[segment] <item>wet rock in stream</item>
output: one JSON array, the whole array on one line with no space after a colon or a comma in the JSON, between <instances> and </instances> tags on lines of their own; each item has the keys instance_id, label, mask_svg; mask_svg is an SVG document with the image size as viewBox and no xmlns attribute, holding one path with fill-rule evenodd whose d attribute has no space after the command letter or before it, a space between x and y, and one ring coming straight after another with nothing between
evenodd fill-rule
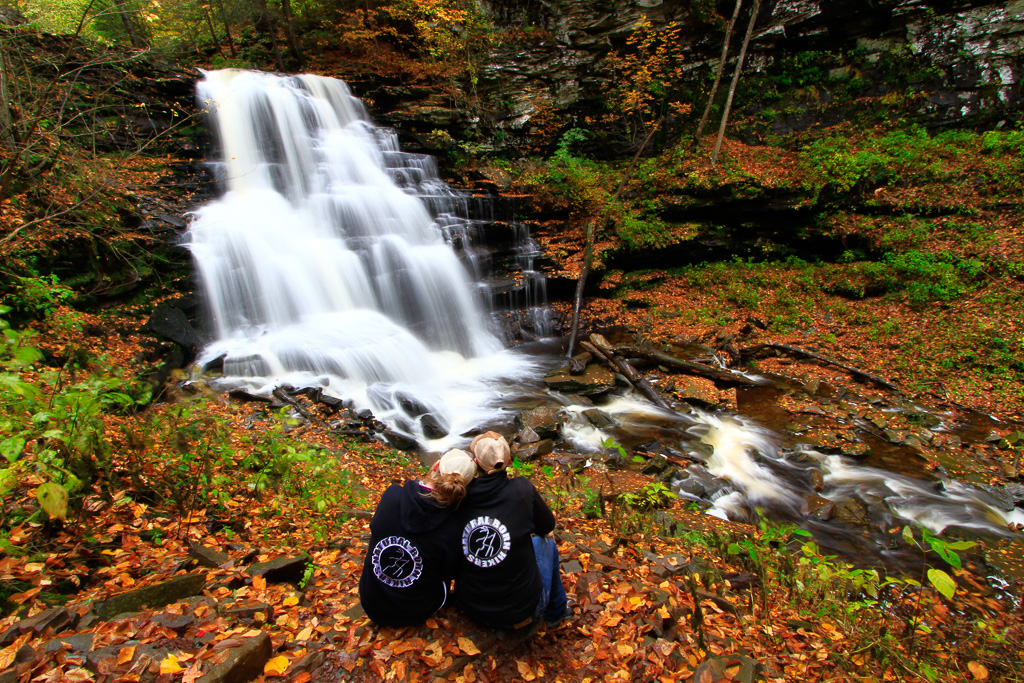
<instances>
[{"instance_id":1,"label":"wet rock in stream","mask_svg":"<svg viewBox=\"0 0 1024 683\"><path fill-rule=\"evenodd\" d=\"M588 396L602 395L606 394L615 388L616 382L615 374L602 365L590 363L581 374L572 374L568 366L550 373L543 379L550 390L566 393L573 393Z\"/></svg>"},{"instance_id":2,"label":"wet rock in stream","mask_svg":"<svg viewBox=\"0 0 1024 683\"><path fill-rule=\"evenodd\" d=\"M521 462L536 460L553 452L554 448L554 441L550 439L543 439L527 444L514 444L512 451L514 459Z\"/></svg>"},{"instance_id":3,"label":"wet rock in stream","mask_svg":"<svg viewBox=\"0 0 1024 683\"><path fill-rule=\"evenodd\" d=\"M517 427L521 430L529 429L542 438L550 438L557 437L560 429L564 422L562 416L553 408L549 406L541 406L518 414L515 421Z\"/></svg>"}]
</instances>

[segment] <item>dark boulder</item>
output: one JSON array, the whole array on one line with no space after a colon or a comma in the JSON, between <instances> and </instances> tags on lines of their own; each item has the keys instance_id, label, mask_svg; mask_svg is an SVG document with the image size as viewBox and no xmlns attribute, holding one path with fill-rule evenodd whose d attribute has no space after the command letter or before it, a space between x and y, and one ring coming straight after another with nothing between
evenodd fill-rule
<instances>
[{"instance_id":1,"label":"dark boulder","mask_svg":"<svg viewBox=\"0 0 1024 683\"><path fill-rule=\"evenodd\" d=\"M294 557L284 557L266 562L256 563L247 568L247 573L253 576L262 576L270 583L299 583L303 577L306 567L310 560L309 555L304 554Z\"/></svg>"},{"instance_id":2,"label":"dark boulder","mask_svg":"<svg viewBox=\"0 0 1024 683\"><path fill-rule=\"evenodd\" d=\"M556 437L563 423L563 419L554 408L547 406L541 406L521 413L515 418L516 426L521 430L530 429L542 438Z\"/></svg>"},{"instance_id":3,"label":"dark boulder","mask_svg":"<svg viewBox=\"0 0 1024 683\"><path fill-rule=\"evenodd\" d=\"M148 325L151 330L162 337L178 344L193 355L204 343L204 338L193 326L186 312L173 301L166 301L157 305L150 317Z\"/></svg>"},{"instance_id":4,"label":"dark boulder","mask_svg":"<svg viewBox=\"0 0 1024 683\"><path fill-rule=\"evenodd\" d=\"M170 580L117 595L95 605L94 610L100 619L109 620L120 614L139 611L145 607L158 608L201 593L206 581L205 576L200 574L185 574L174 577Z\"/></svg>"}]
</instances>

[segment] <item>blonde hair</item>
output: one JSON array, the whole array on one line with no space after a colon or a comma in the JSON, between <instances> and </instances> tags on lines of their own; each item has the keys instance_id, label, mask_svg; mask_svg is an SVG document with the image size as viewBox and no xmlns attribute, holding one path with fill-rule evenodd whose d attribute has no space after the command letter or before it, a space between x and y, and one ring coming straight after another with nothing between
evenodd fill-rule
<instances>
[{"instance_id":1,"label":"blonde hair","mask_svg":"<svg viewBox=\"0 0 1024 683\"><path fill-rule=\"evenodd\" d=\"M463 477L457 473L441 474L433 470L429 473L426 483L429 489L422 494L429 497L443 507L458 506L466 495L466 483Z\"/></svg>"}]
</instances>

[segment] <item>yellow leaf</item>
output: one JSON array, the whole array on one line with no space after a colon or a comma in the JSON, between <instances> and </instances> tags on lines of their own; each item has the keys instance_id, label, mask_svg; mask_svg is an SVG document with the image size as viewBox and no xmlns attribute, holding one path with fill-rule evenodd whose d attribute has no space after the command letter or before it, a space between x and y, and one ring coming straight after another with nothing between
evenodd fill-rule
<instances>
[{"instance_id":1,"label":"yellow leaf","mask_svg":"<svg viewBox=\"0 0 1024 683\"><path fill-rule=\"evenodd\" d=\"M460 637L457 639L460 649L467 655L475 655L481 652L472 640L466 637Z\"/></svg>"},{"instance_id":2,"label":"yellow leaf","mask_svg":"<svg viewBox=\"0 0 1024 683\"><path fill-rule=\"evenodd\" d=\"M283 600L282 605L285 607L296 606L299 602L299 598L293 595L289 595Z\"/></svg>"},{"instance_id":3,"label":"yellow leaf","mask_svg":"<svg viewBox=\"0 0 1024 683\"><path fill-rule=\"evenodd\" d=\"M986 666L978 662L970 661L967 666L976 681L983 681L988 679L989 673Z\"/></svg>"},{"instance_id":4,"label":"yellow leaf","mask_svg":"<svg viewBox=\"0 0 1024 683\"><path fill-rule=\"evenodd\" d=\"M634 654L634 650L632 646L628 644L624 643L617 644L617 649L620 655L624 657L628 657Z\"/></svg>"},{"instance_id":5,"label":"yellow leaf","mask_svg":"<svg viewBox=\"0 0 1024 683\"><path fill-rule=\"evenodd\" d=\"M430 666L435 667L441 664L444 659L443 647L439 640L436 640L430 643L430 644L420 656L420 659Z\"/></svg>"},{"instance_id":6,"label":"yellow leaf","mask_svg":"<svg viewBox=\"0 0 1024 683\"><path fill-rule=\"evenodd\" d=\"M282 676L288 668L290 663L287 657L283 656L278 656L267 661L264 667L264 675L273 676Z\"/></svg>"},{"instance_id":7,"label":"yellow leaf","mask_svg":"<svg viewBox=\"0 0 1024 683\"><path fill-rule=\"evenodd\" d=\"M11 646L0 651L0 670L6 669L13 664L17 653L17 648Z\"/></svg>"},{"instance_id":8,"label":"yellow leaf","mask_svg":"<svg viewBox=\"0 0 1024 683\"><path fill-rule=\"evenodd\" d=\"M184 670L178 663L178 659L175 655L169 654L160 662L160 674L172 674L180 672Z\"/></svg>"},{"instance_id":9,"label":"yellow leaf","mask_svg":"<svg viewBox=\"0 0 1024 683\"><path fill-rule=\"evenodd\" d=\"M135 652L136 646L135 645L123 647L118 654L117 661L117 665L123 665L132 661Z\"/></svg>"},{"instance_id":10,"label":"yellow leaf","mask_svg":"<svg viewBox=\"0 0 1024 683\"><path fill-rule=\"evenodd\" d=\"M301 641L305 641L310 639L312 635L313 631L313 626L307 626L296 636L296 640Z\"/></svg>"},{"instance_id":11,"label":"yellow leaf","mask_svg":"<svg viewBox=\"0 0 1024 683\"><path fill-rule=\"evenodd\" d=\"M536 676L535 674L527 663L521 660L516 660L517 669L522 677L527 681L531 681L535 680Z\"/></svg>"},{"instance_id":12,"label":"yellow leaf","mask_svg":"<svg viewBox=\"0 0 1024 683\"><path fill-rule=\"evenodd\" d=\"M253 583L252 581L253 588L259 591L265 590L267 584L266 579L262 576L257 575L253 577Z\"/></svg>"},{"instance_id":13,"label":"yellow leaf","mask_svg":"<svg viewBox=\"0 0 1024 683\"><path fill-rule=\"evenodd\" d=\"M68 491L62 485L51 482L41 485L37 490L37 498L42 508L48 515L50 519L58 519L62 521L66 519L68 503Z\"/></svg>"}]
</instances>

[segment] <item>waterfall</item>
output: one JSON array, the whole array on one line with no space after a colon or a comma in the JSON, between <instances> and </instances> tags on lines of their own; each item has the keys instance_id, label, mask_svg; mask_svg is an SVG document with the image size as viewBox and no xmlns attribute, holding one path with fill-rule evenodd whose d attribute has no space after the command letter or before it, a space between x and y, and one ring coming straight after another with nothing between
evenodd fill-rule
<instances>
[{"instance_id":1,"label":"waterfall","mask_svg":"<svg viewBox=\"0 0 1024 683\"><path fill-rule=\"evenodd\" d=\"M209 71L196 88L219 145L219 158L212 163L224 194L195 212L188 239L210 317L212 343L199 355L200 366L223 358L224 384L242 385L255 393L269 394L276 386L318 387L361 408L368 408L395 431L437 450L459 441L462 433L497 420L501 410L495 401L504 384L535 376L533 363L506 349L490 329L465 266L444 237L465 239L465 200L439 180L432 157L400 152L394 132L373 126L362 104L340 80L308 75L288 77L249 71Z\"/></svg>"}]
</instances>

